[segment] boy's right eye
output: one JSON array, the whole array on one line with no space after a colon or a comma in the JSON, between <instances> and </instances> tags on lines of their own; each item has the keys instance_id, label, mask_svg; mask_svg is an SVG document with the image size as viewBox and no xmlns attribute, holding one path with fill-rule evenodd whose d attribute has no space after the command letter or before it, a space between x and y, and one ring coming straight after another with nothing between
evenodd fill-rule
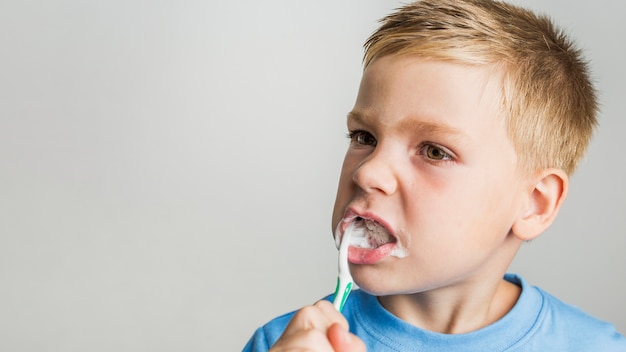
<instances>
[{"instance_id":1,"label":"boy's right eye","mask_svg":"<svg viewBox=\"0 0 626 352\"><path fill-rule=\"evenodd\" d=\"M353 144L368 146L375 146L377 142L374 136L368 132L367 131L359 130L349 131L348 136Z\"/></svg>"}]
</instances>

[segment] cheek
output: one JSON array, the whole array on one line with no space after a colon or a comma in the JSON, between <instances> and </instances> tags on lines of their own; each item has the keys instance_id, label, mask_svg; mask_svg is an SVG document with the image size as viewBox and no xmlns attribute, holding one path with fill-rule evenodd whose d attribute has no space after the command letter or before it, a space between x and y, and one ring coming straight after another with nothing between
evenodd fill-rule
<instances>
[{"instance_id":1,"label":"cheek","mask_svg":"<svg viewBox=\"0 0 626 352\"><path fill-rule=\"evenodd\" d=\"M479 188L465 176L452 178L447 175L441 177L429 178L427 182L422 182L422 188L415 191L413 198L420 201L414 201L409 214L414 226L428 226L427 231L438 234L450 240L457 240L461 242L467 237L468 233L475 232L480 225L486 223L491 215L490 212L492 207L486 197L489 197L489 192ZM405 208L409 205L407 201Z\"/></svg>"},{"instance_id":2,"label":"cheek","mask_svg":"<svg viewBox=\"0 0 626 352\"><path fill-rule=\"evenodd\" d=\"M499 241L507 235L512 225L513 213L515 203L512 195L515 191L509 186L496 182L499 180L492 180L492 182L474 182L471 187L466 187L462 189L456 189L455 203L451 207L449 213L449 226L463 236L460 241L468 240L479 246L488 244L492 241Z\"/></svg>"},{"instance_id":3,"label":"cheek","mask_svg":"<svg viewBox=\"0 0 626 352\"><path fill-rule=\"evenodd\" d=\"M352 194L354 189L354 184L352 181L352 165L345 158L344 161L339 179L335 202L332 217L332 221L333 231L344 215L345 209L352 198Z\"/></svg>"}]
</instances>

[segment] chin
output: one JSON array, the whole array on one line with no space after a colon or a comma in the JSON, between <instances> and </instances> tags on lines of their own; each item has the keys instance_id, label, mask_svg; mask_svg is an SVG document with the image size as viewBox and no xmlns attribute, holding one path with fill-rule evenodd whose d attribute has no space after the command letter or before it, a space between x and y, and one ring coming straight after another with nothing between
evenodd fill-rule
<instances>
[{"instance_id":1,"label":"chin","mask_svg":"<svg viewBox=\"0 0 626 352\"><path fill-rule=\"evenodd\" d=\"M381 279L376 278L371 275L364 275L354 274L353 278L356 285L363 291L369 294L376 296L385 296L398 294L405 291L406 288L397 287L391 282L387 282L387 280Z\"/></svg>"}]
</instances>

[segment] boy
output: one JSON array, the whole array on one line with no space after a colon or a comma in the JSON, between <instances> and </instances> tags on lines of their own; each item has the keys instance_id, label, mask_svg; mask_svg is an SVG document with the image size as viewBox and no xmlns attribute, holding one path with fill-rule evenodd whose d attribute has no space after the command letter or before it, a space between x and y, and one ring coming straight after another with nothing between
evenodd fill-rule
<instances>
[{"instance_id":1,"label":"boy","mask_svg":"<svg viewBox=\"0 0 626 352\"><path fill-rule=\"evenodd\" d=\"M611 325L595 319L526 282L518 276L505 273L521 244L540 235L552 223L568 193L568 175L573 172L587 145L596 122L597 102L585 65L576 49L547 19L508 4L484 0L427 0L406 6L384 19L380 28L366 41L363 77L354 109L348 114L349 146L343 165L332 220L339 241L350 224L367 230L367 242L349 247L350 272L360 288L352 293L344 307L345 318L326 300L278 318L258 330L243 350L378 351L626 351L626 340Z\"/></svg>"}]
</instances>

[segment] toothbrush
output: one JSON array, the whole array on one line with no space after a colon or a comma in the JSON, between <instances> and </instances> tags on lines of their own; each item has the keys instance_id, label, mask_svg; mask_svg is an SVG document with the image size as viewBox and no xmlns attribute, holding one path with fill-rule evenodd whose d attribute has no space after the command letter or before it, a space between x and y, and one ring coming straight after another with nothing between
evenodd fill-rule
<instances>
[{"instance_id":1,"label":"toothbrush","mask_svg":"<svg viewBox=\"0 0 626 352\"><path fill-rule=\"evenodd\" d=\"M350 244L350 236L351 238L354 223L351 223L344 233L339 248L338 273L337 284L333 304L337 311L341 312L346 301L351 291L353 284L353 280L349 270L348 259L348 248Z\"/></svg>"}]
</instances>

